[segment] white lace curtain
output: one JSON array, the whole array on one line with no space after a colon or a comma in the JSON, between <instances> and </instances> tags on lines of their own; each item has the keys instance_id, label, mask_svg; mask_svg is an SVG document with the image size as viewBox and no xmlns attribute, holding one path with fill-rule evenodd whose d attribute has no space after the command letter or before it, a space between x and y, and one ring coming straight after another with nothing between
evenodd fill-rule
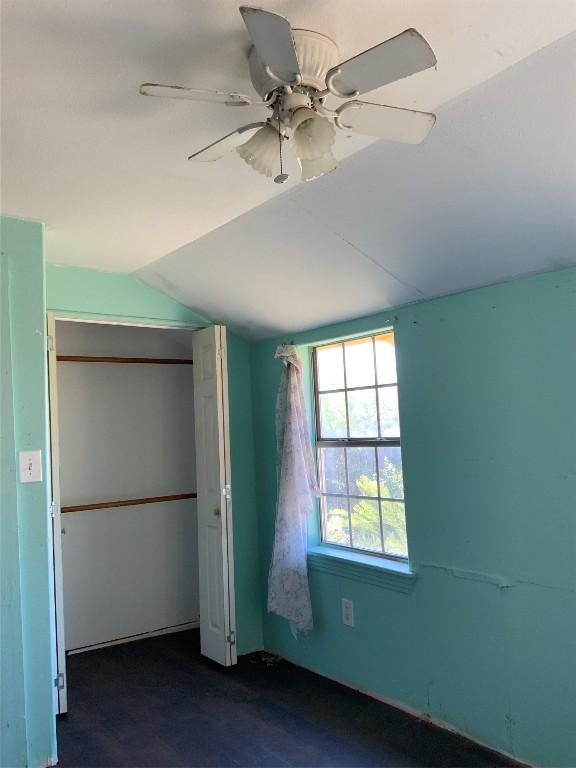
<instances>
[{"instance_id":1,"label":"white lace curtain","mask_svg":"<svg viewBox=\"0 0 576 768\"><path fill-rule=\"evenodd\" d=\"M302 370L295 346L284 345L277 348L275 357L280 359L284 365L277 397L276 417L278 491L274 546L268 581L268 610L288 620L294 635L313 629L313 622L307 570L307 518L313 509L313 495L317 494L316 481L302 388Z\"/></svg>"}]
</instances>

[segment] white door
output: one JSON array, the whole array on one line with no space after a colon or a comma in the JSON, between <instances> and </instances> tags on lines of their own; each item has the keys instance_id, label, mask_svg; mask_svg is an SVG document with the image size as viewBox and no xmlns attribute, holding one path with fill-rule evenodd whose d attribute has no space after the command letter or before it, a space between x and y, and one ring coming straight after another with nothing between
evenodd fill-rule
<instances>
[{"instance_id":1,"label":"white door","mask_svg":"<svg viewBox=\"0 0 576 768\"><path fill-rule=\"evenodd\" d=\"M232 518L230 475L228 388L226 354L226 329L222 326L214 326L195 332L193 336L195 435L196 441L200 618L201 653L211 659L225 666L236 664L234 587L233 578Z\"/></svg>"},{"instance_id":2,"label":"white door","mask_svg":"<svg viewBox=\"0 0 576 768\"><path fill-rule=\"evenodd\" d=\"M53 314L49 313L47 319L48 347L49 412L50 436L51 496L52 539L54 576L54 605L56 640L56 672L55 689L57 700L56 713L61 714L68 712L65 641L64 626L61 522L60 496L58 411L55 319Z\"/></svg>"}]
</instances>

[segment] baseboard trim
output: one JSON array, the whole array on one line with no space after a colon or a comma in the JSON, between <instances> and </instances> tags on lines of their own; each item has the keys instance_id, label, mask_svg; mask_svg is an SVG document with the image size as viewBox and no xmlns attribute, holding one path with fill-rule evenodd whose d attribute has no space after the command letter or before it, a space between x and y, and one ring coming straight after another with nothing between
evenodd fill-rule
<instances>
[{"instance_id":1,"label":"baseboard trim","mask_svg":"<svg viewBox=\"0 0 576 768\"><path fill-rule=\"evenodd\" d=\"M67 650L67 655L73 655L112 646L173 633L199 628L200 624L199 618L198 620L161 628L146 632L137 634L77 648Z\"/></svg>"},{"instance_id":2,"label":"baseboard trim","mask_svg":"<svg viewBox=\"0 0 576 768\"><path fill-rule=\"evenodd\" d=\"M412 716L424 722L430 723L436 727L459 736L493 753L504 757L514 762L521 768L535 768L534 764L525 761L512 754L484 742L468 733L461 730L452 724L432 716L428 713L396 700L388 698L368 689L364 689L349 683L339 678L330 675L324 674L313 668L296 662L286 657L280 657L292 664L343 686L361 693ZM270 653L277 653L273 650L264 649Z\"/></svg>"}]
</instances>

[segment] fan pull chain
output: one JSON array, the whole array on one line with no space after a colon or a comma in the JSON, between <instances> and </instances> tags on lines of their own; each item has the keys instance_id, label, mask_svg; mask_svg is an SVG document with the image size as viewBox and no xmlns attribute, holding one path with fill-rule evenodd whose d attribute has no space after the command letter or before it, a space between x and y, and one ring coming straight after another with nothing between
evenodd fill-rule
<instances>
[{"instance_id":1,"label":"fan pull chain","mask_svg":"<svg viewBox=\"0 0 576 768\"><path fill-rule=\"evenodd\" d=\"M282 144L282 136L281 132L279 115L277 116L278 122L279 151L280 169L280 174L274 178L274 182L280 184L285 183L288 179L288 175L283 172Z\"/></svg>"}]
</instances>

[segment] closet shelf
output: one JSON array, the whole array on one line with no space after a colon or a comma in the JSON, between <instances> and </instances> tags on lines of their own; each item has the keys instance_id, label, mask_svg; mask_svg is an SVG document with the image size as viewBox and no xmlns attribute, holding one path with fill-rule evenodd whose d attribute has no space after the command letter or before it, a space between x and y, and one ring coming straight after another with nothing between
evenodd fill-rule
<instances>
[{"instance_id":1,"label":"closet shelf","mask_svg":"<svg viewBox=\"0 0 576 768\"><path fill-rule=\"evenodd\" d=\"M145 364L160 364L193 365L193 359L177 358L160 358L138 357L106 356L67 355L57 355L57 362L75 362L98 363Z\"/></svg>"},{"instance_id":2,"label":"closet shelf","mask_svg":"<svg viewBox=\"0 0 576 768\"><path fill-rule=\"evenodd\" d=\"M61 506L61 513L66 513L91 510L96 510L119 507L132 506L189 499L193 499L197 497L197 493L185 493L172 495L113 501L67 506Z\"/></svg>"}]
</instances>

